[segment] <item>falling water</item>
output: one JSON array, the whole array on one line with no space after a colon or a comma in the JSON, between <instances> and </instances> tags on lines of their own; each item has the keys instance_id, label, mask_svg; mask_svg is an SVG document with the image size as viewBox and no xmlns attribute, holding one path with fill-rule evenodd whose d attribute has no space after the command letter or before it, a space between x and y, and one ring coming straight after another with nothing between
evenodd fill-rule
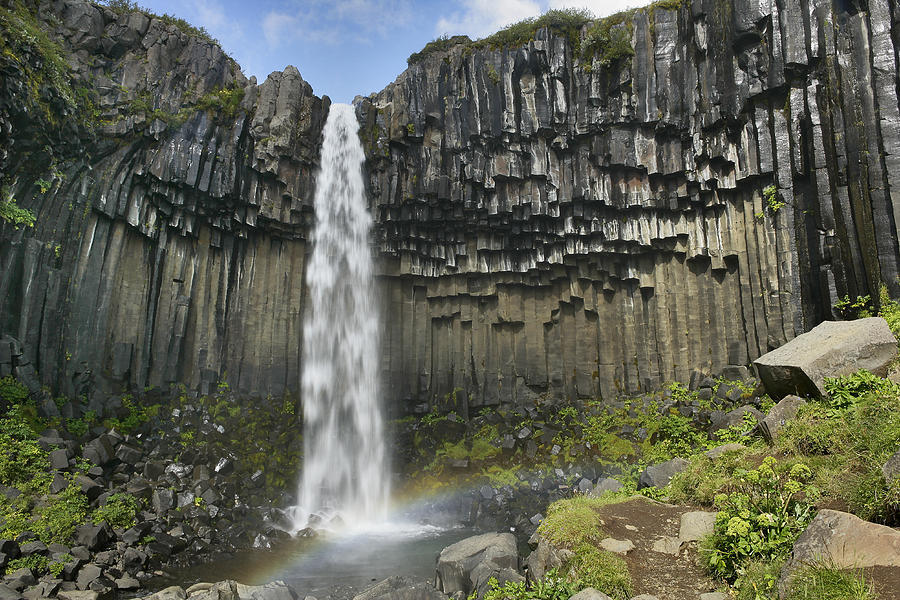
<instances>
[{"instance_id":1,"label":"falling water","mask_svg":"<svg viewBox=\"0 0 900 600\"><path fill-rule=\"evenodd\" d=\"M357 134L358 125L352 105L332 104L326 123L314 204L317 221L306 279L310 295L304 321L304 348L302 382L304 429L304 467L299 490L299 503L294 512L294 530L321 523L326 526L335 516L342 525L356 529L385 520L390 482L386 472L382 417L378 400L378 319L374 292L373 265L368 242L371 218L367 211L362 169L364 153Z\"/></svg>"}]
</instances>

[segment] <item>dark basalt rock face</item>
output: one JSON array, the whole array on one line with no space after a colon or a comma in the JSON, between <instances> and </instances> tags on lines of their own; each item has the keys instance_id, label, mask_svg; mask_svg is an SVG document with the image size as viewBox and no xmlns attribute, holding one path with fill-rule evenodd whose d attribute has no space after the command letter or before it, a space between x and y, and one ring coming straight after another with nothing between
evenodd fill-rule
<instances>
[{"instance_id":1,"label":"dark basalt rock face","mask_svg":"<svg viewBox=\"0 0 900 600\"><path fill-rule=\"evenodd\" d=\"M329 100L318 98L293 66L269 76L261 86L246 79L217 45L143 13L122 14L79 0L42 2L37 13L72 64L74 83L97 93L97 143L56 166L62 177L31 169L21 157L19 136L28 137L28 116L8 111L0 118L10 129L8 165L18 167L12 195L39 216L33 230L23 231L4 226L0 250L0 329L21 339L43 381L73 395L91 387L160 386L179 381L197 390L226 378L237 391L262 395L298 389L303 278L314 171ZM243 95L233 115L195 106L223 91ZM54 186L42 194L38 181L53 179Z\"/></svg>"},{"instance_id":2,"label":"dark basalt rock face","mask_svg":"<svg viewBox=\"0 0 900 600\"><path fill-rule=\"evenodd\" d=\"M466 416L472 406L636 392L691 375L735 370L830 316L832 302L844 295L876 294L881 281L897 294L900 130L896 72L899 8L895 0L870 0L866 6L820 0L774 3L695 0L676 10L639 10L628 27L635 53L606 65L579 61L567 36L542 30L524 47L503 50L459 46L414 65L381 93L358 101L384 293L384 395L406 409L435 402ZM0 237L0 331L21 340L41 381L67 393L177 383L205 392L218 379L245 395L299 390L304 269L317 155L329 99L316 97L292 66L256 86L213 43L141 13L122 14L78 0L41 2L38 14L73 66L75 82L97 95L98 126L58 162L52 188L40 192L48 165L28 163L29 117L14 109L21 88L0 82L0 164L17 172L10 192L39 217L33 230L2 229ZM205 110L203 100L222 91L244 91L235 110Z\"/></svg>"},{"instance_id":3,"label":"dark basalt rock face","mask_svg":"<svg viewBox=\"0 0 900 600\"><path fill-rule=\"evenodd\" d=\"M484 404L527 401L541 394L573 399L649 389L669 380L687 381L693 368L714 374L747 363L826 318L838 297L876 294L881 281L897 294L897 149L900 145L896 63L897 3L886 0L858 4L823 1L772 3L695 0L676 10L642 10L633 15L633 54L609 65L581 64L566 36L540 31L526 47L495 50L458 46L413 65L384 91L362 101L360 109L387 294L388 395L417 401L456 396L457 411Z\"/></svg>"}]
</instances>

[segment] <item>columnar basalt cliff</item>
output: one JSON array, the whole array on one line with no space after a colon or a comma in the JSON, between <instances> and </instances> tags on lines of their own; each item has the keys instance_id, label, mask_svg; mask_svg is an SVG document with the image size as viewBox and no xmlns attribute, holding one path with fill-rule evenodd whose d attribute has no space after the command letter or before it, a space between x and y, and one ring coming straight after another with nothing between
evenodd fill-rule
<instances>
[{"instance_id":1,"label":"columnar basalt cliff","mask_svg":"<svg viewBox=\"0 0 900 600\"><path fill-rule=\"evenodd\" d=\"M363 101L361 109L387 294L389 395L416 401L455 395L460 407L526 400L541 394L572 399L646 390L669 380L687 380L694 368L716 373L731 365L743 365L828 317L839 296L876 295L881 281L897 293L898 147L897 4L886 0L852 3L812 0L780 2L696 0L674 10L649 7L618 26L630 37L634 53L604 65L598 57L583 62L569 37L542 30L524 48L494 49L466 43L424 56L382 92Z\"/></svg>"},{"instance_id":2,"label":"columnar basalt cliff","mask_svg":"<svg viewBox=\"0 0 900 600\"><path fill-rule=\"evenodd\" d=\"M384 295L384 396L403 408L455 398L457 411L480 405L633 393L701 370L714 373L749 362L827 317L836 298L876 293L882 282L897 295L900 125L897 85L900 7L892 0L853 3L811 0L769 2L696 0L675 9L644 8L616 26L628 36L635 55L583 57L575 36L542 28L522 47L500 48L463 43L420 59L381 93L358 101ZM42 1L37 14L71 65L73 85L90 100L96 126L69 136L67 118L44 124L25 109L27 65L41 61L24 51L0 65L0 166L7 191L39 217L33 230L1 226L0 331L21 339L42 382L72 394L93 384L106 390L180 383L201 390L222 379L240 393L264 395L299 391L304 270L316 163L329 99L316 97L292 66L256 85L212 42L162 19L111 10L79 0ZM35 160L34 139L52 140L60 147L55 162Z\"/></svg>"},{"instance_id":3,"label":"columnar basalt cliff","mask_svg":"<svg viewBox=\"0 0 900 600\"><path fill-rule=\"evenodd\" d=\"M270 75L262 85L247 80L215 43L160 19L137 12L121 14L85 1L42 2L37 13L72 65L75 88L85 90L96 116L96 142L50 168L35 169L22 149L34 134L24 97L5 97L3 120L9 126L7 173L14 196L39 217L32 231L3 227L0 282L0 330L21 340L43 382L72 394L92 385L116 392L124 385L163 387L174 382L205 389L223 379L239 392L261 395L299 390L301 322L307 229L312 217L312 188L328 101L316 97L294 67ZM10 70L29 60L22 51L5 65ZM26 85L14 90L24 96Z\"/></svg>"}]
</instances>

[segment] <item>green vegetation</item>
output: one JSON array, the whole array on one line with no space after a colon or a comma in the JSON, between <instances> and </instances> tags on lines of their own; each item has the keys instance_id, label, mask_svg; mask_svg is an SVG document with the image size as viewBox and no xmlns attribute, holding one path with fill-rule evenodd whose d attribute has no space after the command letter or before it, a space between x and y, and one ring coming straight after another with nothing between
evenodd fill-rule
<instances>
[{"instance_id":1,"label":"green vegetation","mask_svg":"<svg viewBox=\"0 0 900 600\"><path fill-rule=\"evenodd\" d=\"M125 493L117 493L109 496L105 505L98 508L91 514L91 520L96 524L106 521L113 528L121 528L126 529L133 526L136 521L136 516L140 509L140 504L137 498Z\"/></svg>"},{"instance_id":2,"label":"green vegetation","mask_svg":"<svg viewBox=\"0 0 900 600\"><path fill-rule=\"evenodd\" d=\"M627 567L623 559L614 553L598 548L599 541L605 536L601 528L602 522L597 512L600 507L628 499L628 494L616 493L599 497L577 496L555 502L548 507L546 516L539 526L539 531L544 538L555 547L570 551L571 555L562 568L567 580L577 585L578 590L592 586L617 599L630 598L632 583Z\"/></svg>"},{"instance_id":3,"label":"green vegetation","mask_svg":"<svg viewBox=\"0 0 900 600\"><path fill-rule=\"evenodd\" d=\"M240 104L244 96L244 89L234 84L231 86L222 88L211 92L205 95L198 100L195 108L231 119L236 116L240 108Z\"/></svg>"},{"instance_id":4,"label":"green vegetation","mask_svg":"<svg viewBox=\"0 0 900 600\"><path fill-rule=\"evenodd\" d=\"M184 33L188 35L201 38L211 43L218 44L218 41L210 35L208 31L203 27L195 27L183 19L174 16L166 13L159 15L149 10L130 0L106 0L105 4L117 13L141 12L150 17L159 19L168 25L174 25Z\"/></svg>"},{"instance_id":5,"label":"green vegetation","mask_svg":"<svg viewBox=\"0 0 900 600\"><path fill-rule=\"evenodd\" d=\"M838 315L845 319L854 319L875 316L879 316L885 319L894 335L900 340L900 302L893 300L890 296L886 285L882 284L879 289L878 305L877 310L870 295L858 296L852 301L847 294L833 305Z\"/></svg>"},{"instance_id":6,"label":"green vegetation","mask_svg":"<svg viewBox=\"0 0 900 600\"><path fill-rule=\"evenodd\" d=\"M810 565L801 569L792 581L787 600L876 600L876 594L866 582L862 571L849 571L841 570L825 565Z\"/></svg>"},{"instance_id":7,"label":"green vegetation","mask_svg":"<svg viewBox=\"0 0 900 600\"><path fill-rule=\"evenodd\" d=\"M652 19L654 10L676 10L682 6L683 0L659 0L644 7L631 9L597 20L589 10L572 8L552 9L538 17L528 18L510 25L484 38L474 41L466 36L441 36L430 42L420 51L410 55L407 60L408 65L413 65L431 56L461 45L468 50L485 49L497 50L520 47L534 40L537 32L545 28L556 34L567 38L574 57L587 66L596 57L602 66L608 67L621 59L633 56L634 50L631 45L634 15L641 11L648 12ZM582 40L582 31L586 29Z\"/></svg>"},{"instance_id":8,"label":"green vegetation","mask_svg":"<svg viewBox=\"0 0 900 600\"><path fill-rule=\"evenodd\" d=\"M777 213L779 209L783 208L785 206L785 202L779 196L776 186L770 185L763 189L763 198L766 204L773 213Z\"/></svg>"},{"instance_id":9,"label":"green vegetation","mask_svg":"<svg viewBox=\"0 0 900 600\"><path fill-rule=\"evenodd\" d=\"M728 492L717 495L715 505L718 509L714 533L706 542L702 549L712 573L733 584L743 574L743 567L751 559L774 560L787 556L795 540L814 516L814 502L819 499L819 490L813 486L806 485L811 476L810 468L798 462L789 468L772 457L766 457L757 469L749 470L740 469L735 472Z\"/></svg>"},{"instance_id":10,"label":"green vegetation","mask_svg":"<svg viewBox=\"0 0 900 600\"><path fill-rule=\"evenodd\" d=\"M4 200L0 200L0 220L11 223L17 230L19 225L29 227L33 227L35 220L35 216L33 212L18 206L14 198L10 197Z\"/></svg>"},{"instance_id":11,"label":"green vegetation","mask_svg":"<svg viewBox=\"0 0 900 600\"><path fill-rule=\"evenodd\" d=\"M576 582L570 581L563 577L559 576L555 570L551 570L542 578L536 581L530 586L525 582L507 582L501 586L494 577L488 581L490 588L484 595L484 600L566 600L585 587ZM477 592L473 592L469 600L477 599Z\"/></svg>"},{"instance_id":12,"label":"green vegetation","mask_svg":"<svg viewBox=\"0 0 900 600\"><path fill-rule=\"evenodd\" d=\"M7 572L11 573L22 568L26 568L30 570L38 576L48 571L49 561L47 557L39 554L34 554L18 558L10 561L7 566Z\"/></svg>"}]
</instances>

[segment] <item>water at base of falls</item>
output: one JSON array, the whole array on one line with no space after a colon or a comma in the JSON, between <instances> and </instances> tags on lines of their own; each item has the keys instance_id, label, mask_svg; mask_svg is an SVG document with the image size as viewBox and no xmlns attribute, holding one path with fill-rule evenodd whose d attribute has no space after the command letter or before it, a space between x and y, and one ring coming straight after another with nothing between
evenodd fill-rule
<instances>
[{"instance_id":1,"label":"water at base of falls","mask_svg":"<svg viewBox=\"0 0 900 600\"><path fill-rule=\"evenodd\" d=\"M358 124L352 105L332 104L326 123L314 204L317 219L306 277L309 296L304 318L302 389L304 433L304 463L297 504L293 511L293 531L307 527L356 530L370 528L386 521L389 486L382 416L378 398L379 327L369 236L372 219L368 212L362 168L365 157L358 135Z\"/></svg>"}]
</instances>

